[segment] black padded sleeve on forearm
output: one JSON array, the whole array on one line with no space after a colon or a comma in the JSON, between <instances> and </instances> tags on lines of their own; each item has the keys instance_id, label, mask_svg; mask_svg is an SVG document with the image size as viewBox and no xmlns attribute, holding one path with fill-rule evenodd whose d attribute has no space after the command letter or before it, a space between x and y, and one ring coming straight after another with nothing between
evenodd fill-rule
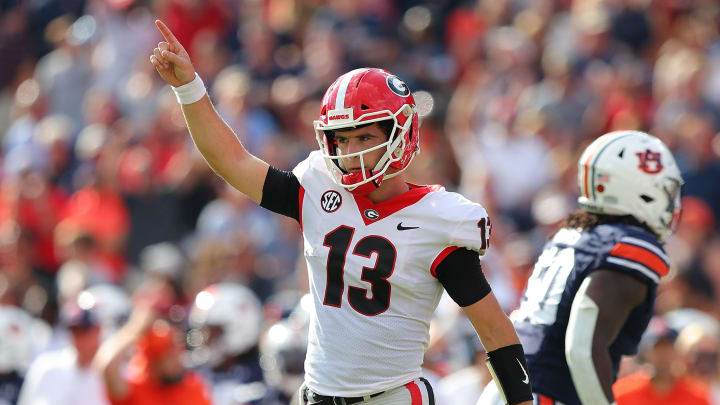
<instances>
[{"instance_id":1,"label":"black padded sleeve on forearm","mask_svg":"<svg viewBox=\"0 0 720 405\"><path fill-rule=\"evenodd\" d=\"M488 352L486 362L490 364L489 368L498 387L503 393L508 405L513 405L527 401L533 401L532 390L525 354L521 344L513 344Z\"/></svg>"},{"instance_id":2,"label":"black padded sleeve on forearm","mask_svg":"<svg viewBox=\"0 0 720 405\"><path fill-rule=\"evenodd\" d=\"M451 297L459 306L464 307L471 305L483 298L491 292L491 288L486 279L482 271L478 253L469 249L460 248L452 252L440 263L436 269L437 278Z\"/></svg>"},{"instance_id":3,"label":"black padded sleeve on forearm","mask_svg":"<svg viewBox=\"0 0 720 405\"><path fill-rule=\"evenodd\" d=\"M300 206L299 197L301 185L296 176L291 171L283 171L270 166L265 179L260 206L276 213L293 218L299 221L300 211L299 213Z\"/></svg>"}]
</instances>

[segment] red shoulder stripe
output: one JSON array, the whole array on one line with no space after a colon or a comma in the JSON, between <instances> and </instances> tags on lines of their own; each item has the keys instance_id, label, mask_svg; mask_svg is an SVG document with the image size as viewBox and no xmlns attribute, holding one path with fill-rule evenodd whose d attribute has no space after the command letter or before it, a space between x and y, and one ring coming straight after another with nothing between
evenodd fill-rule
<instances>
[{"instance_id":1,"label":"red shoulder stripe","mask_svg":"<svg viewBox=\"0 0 720 405\"><path fill-rule=\"evenodd\" d=\"M669 272L669 268L665 261L663 260L654 253L644 248L629 244L623 243L619 243L610 251L610 255L635 261L645 266L661 276L665 275Z\"/></svg>"}]
</instances>

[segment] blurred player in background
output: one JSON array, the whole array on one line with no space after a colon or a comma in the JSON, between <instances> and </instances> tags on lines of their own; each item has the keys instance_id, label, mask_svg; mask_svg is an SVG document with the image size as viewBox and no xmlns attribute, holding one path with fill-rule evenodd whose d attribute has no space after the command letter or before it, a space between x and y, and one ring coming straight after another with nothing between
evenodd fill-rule
<instances>
[{"instance_id":1,"label":"blurred player in background","mask_svg":"<svg viewBox=\"0 0 720 405\"><path fill-rule=\"evenodd\" d=\"M414 97L403 81L385 70L368 68L354 70L339 77L327 90L315 128L319 148L291 172L277 170L248 152L215 110L185 49L161 21L156 22L165 39L153 52L150 62L176 93L193 140L211 167L225 180L265 208L297 220L302 228L311 289L314 299L301 402L309 404L435 404L431 384L421 376L421 366L429 338L429 323L444 288L463 309L488 351L489 362L509 403L529 403L531 397L523 350L514 329L492 293L480 267L479 254L484 254L489 242L490 224L485 208L439 186L419 186L407 183L403 173L419 150L419 123Z\"/></svg>"},{"instance_id":2,"label":"blurred player in background","mask_svg":"<svg viewBox=\"0 0 720 405\"><path fill-rule=\"evenodd\" d=\"M261 343L261 362L269 387L268 392L261 405L273 405L294 404L298 403L297 393L304 380L304 360L306 356L310 311L312 307L312 296L305 295L290 315L272 325L265 334Z\"/></svg>"},{"instance_id":3,"label":"blurred player in background","mask_svg":"<svg viewBox=\"0 0 720 405\"><path fill-rule=\"evenodd\" d=\"M262 322L261 304L255 294L248 288L242 285L226 282L209 286L197 294L189 316L191 330L188 335L188 343L195 349L190 353L194 364L198 364L202 373L207 377L213 388L213 401L214 405L259 404L267 391L260 365L258 344Z\"/></svg>"},{"instance_id":4,"label":"blurred player in background","mask_svg":"<svg viewBox=\"0 0 720 405\"><path fill-rule=\"evenodd\" d=\"M98 316L101 327L101 335L103 339L108 337L123 325L124 325L128 318L132 308L129 296L121 287L111 284L98 284L88 288L84 291L80 293L79 299L86 300L92 304L95 312Z\"/></svg>"},{"instance_id":5,"label":"blurred player in background","mask_svg":"<svg viewBox=\"0 0 720 405\"><path fill-rule=\"evenodd\" d=\"M0 305L0 405L13 405L17 403L25 375L30 364L37 352L48 343L51 333L50 327L45 322L35 318L25 311L14 306Z\"/></svg>"},{"instance_id":6,"label":"blurred player in background","mask_svg":"<svg viewBox=\"0 0 720 405\"><path fill-rule=\"evenodd\" d=\"M71 344L56 350L39 355L32 364L25 378L18 404L23 405L43 405L47 404L70 405L103 405L108 404L101 377L91 365L100 344L101 327L100 320L91 303L80 301L78 296L78 303L73 300L65 304L61 310L61 322L69 331Z\"/></svg>"},{"instance_id":7,"label":"blurred player in background","mask_svg":"<svg viewBox=\"0 0 720 405\"><path fill-rule=\"evenodd\" d=\"M611 386L616 379L621 356L635 354L641 337L652 317L658 284L661 277L668 273L670 264L661 244L673 231L681 213L680 190L683 180L671 152L659 139L639 131L618 131L601 136L586 148L578 163L578 178L581 194L578 200L581 209L570 215L548 243L538 259L525 291L521 305L511 316L527 354L530 378L536 398L543 404L560 403L568 405L604 405L615 403ZM483 405L499 403L491 384L478 401Z\"/></svg>"}]
</instances>

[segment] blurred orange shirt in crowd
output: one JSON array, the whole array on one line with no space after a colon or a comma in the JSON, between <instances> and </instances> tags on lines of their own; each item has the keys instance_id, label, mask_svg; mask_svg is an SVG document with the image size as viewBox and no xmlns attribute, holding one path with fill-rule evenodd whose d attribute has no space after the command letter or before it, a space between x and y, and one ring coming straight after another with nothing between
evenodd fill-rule
<instances>
[{"instance_id":1,"label":"blurred orange shirt in crowd","mask_svg":"<svg viewBox=\"0 0 720 405\"><path fill-rule=\"evenodd\" d=\"M618 405L643 405L647 404L658 405L675 405L679 404L688 405L710 405L709 398L709 392L706 387L698 382L685 378L678 378L675 382L671 390L663 393L656 390L652 385L650 377L646 372L637 372L621 379L616 382L613 387L613 391Z\"/></svg>"},{"instance_id":2,"label":"blurred orange shirt in crowd","mask_svg":"<svg viewBox=\"0 0 720 405\"><path fill-rule=\"evenodd\" d=\"M181 382L170 385L164 385L150 378L137 379L128 381L129 394L126 397L119 399L108 396L112 405L153 405L162 404L185 405L211 405L210 393L206 385L200 377L194 372L188 371Z\"/></svg>"},{"instance_id":3,"label":"blurred orange shirt in crowd","mask_svg":"<svg viewBox=\"0 0 720 405\"><path fill-rule=\"evenodd\" d=\"M8 198L5 194L0 199L0 224L4 224L8 221L16 221L18 225L29 231L33 238L33 245L36 263L42 270L54 273L60 265L55 255L55 246L53 238L53 231L63 212L69 198L60 188L48 184L46 190L35 198L28 198L21 196L14 198Z\"/></svg>"},{"instance_id":4,"label":"blurred orange shirt in crowd","mask_svg":"<svg viewBox=\"0 0 720 405\"><path fill-rule=\"evenodd\" d=\"M125 260L123 247L124 239L130 227L130 217L121 195L113 190L102 190L92 187L86 187L75 192L68 201L65 212L65 221L89 233L100 242L102 258L114 273L114 281L121 281L125 267Z\"/></svg>"}]
</instances>

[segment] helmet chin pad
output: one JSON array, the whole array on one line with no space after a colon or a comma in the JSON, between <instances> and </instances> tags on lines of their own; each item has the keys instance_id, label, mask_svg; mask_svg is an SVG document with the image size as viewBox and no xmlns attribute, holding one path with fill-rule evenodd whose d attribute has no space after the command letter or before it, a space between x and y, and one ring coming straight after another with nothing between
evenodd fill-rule
<instances>
[{"instance_id":1,"label":"helmet chin pad","mask_svg":"<svg viewBox=\"0 0 720 405\"><path fill-rule=\"evenodd\" d=\"M368 178L372 177L375 173L371 170L365 170L364 173L359 171L348 173L342 175L342 184L346 185L359 183ZM367 182L349 190L348 191L355 195L364 196L377 189L379 186L384 176L382 175L372 181Z\"/></svg>"}]
</instances>

